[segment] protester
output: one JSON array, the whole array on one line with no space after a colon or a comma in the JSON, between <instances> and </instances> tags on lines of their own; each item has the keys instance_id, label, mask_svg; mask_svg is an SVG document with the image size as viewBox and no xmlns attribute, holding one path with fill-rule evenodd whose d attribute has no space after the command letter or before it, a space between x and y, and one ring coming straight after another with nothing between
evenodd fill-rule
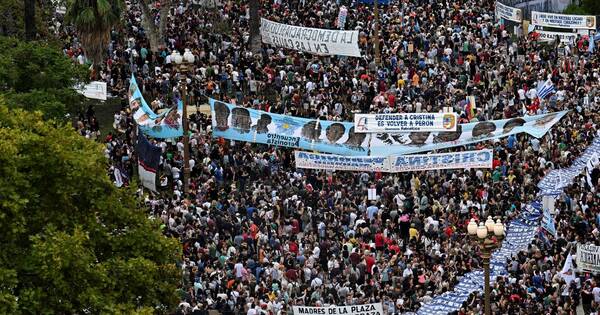
<instances>
[{"instance_id":1,"label":"protester","mask_svg":"<svg viewBox=\"0 0 600 315\"><path fill-rule=\"evenodd\" d=\"M393 174L313 171L295 168L293 150L212 138L210 118L197 111L190 117L191 192L183 193L183 140L152 139L162 150L158 193L140 191L151 215L162 221L165 234L180 239L183 249L179 314L204 314L213 309L225 314L291 314L291 305L350 305L381 302L387 315L415 311L435 297L453 288L465 273L483 268L478 246L465 237L469 219L501 218L505 223L516 217L527 203L536 198L538 182L552 169L568 167L597 136L599 94L599 56L581 47L562 44L542 44L533 37L514 38L494 18L494 1L400 1L381 7L381 65L376 65L371 33L373 22L372 8L358 3L305 0L262 2L262 17L287 24L334 29L341 4L349 10L344 28L360 30L360 47L364 58L319 56L263 45L258 54L250 52L247 3L239 2L218 3L216 8L184 3L170 7L161 48L153 51L141 22L139 3L129 2L124 32L113 32L108 58L97 76L108 83L113 96L125 98L131 73L154 111L173 106L181 81L169 55L173 50L190 49L197 59L185 81L193 106L206 102L206 96L273 113L330 120L351 121L356 112L437 112L451 106L462 123L572 110L541 140L523 134L462 147L466 149L494 149L494 169L444 170ZM495 281L492 294L493 314L571 314L581 304L586 315L600 311L600 277L581 273L570 285L559 275L568 253L573 251L576 243L598 243L600 219L599 196L582 175L556 201L557 238L542 232L529 248L506 262L510 274ZM113 133L101 136L93 111L80 116L77 129L83 136L104 141L114 180L124 186L135 173L134 135L136 128L127 102L114 116ZM65 32L65 53L79 63L83 57L74 34ZM476 314L482 311L482 299L473 293L457 314ZM536 90L550 78L556 92L541 100ZM367 201L367 188L375 186L379 200ZM215 25L228 25L227 33L215 33ZM475 106L466 100L467 96L475 96Z\"/></svg>"}]
</instances>

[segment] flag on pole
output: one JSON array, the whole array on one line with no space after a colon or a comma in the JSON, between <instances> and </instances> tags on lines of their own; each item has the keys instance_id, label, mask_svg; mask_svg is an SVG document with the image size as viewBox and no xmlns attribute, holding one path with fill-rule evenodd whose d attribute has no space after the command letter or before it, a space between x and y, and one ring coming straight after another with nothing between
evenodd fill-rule
<instances>
[{"instance_id":1,"label":"flag on pole","mask_svg":"<svg viewBox=\"0 0 600 315\"><path fill-rule=\"evenodd\" d=\"M541 99L543 99L554 92L555 92L555 88L551 80L549 78L544 84L542 87L538 92L538 97Z\"/></svg>"},{"instance_id":2,"label":"flag on pole","mask_svg":"<svg viewBox=\"0 0 600 315\"><path fill-rule=\"evenodd\" d=\"M554 219L548 208L544 208L543 212L542 223L542 227L549 233L555 237L557 236L557 233L555 225Z\"/></svg>"},{"instance_id":3,"label":"flag on pole","mask_svg":"<svg viewBox=\"0 0 600 315\"><path fill-rule=\"evenodd\" d=\"M156 191L156 176L159 166L161 153L162 151L160 147L152 145L146 138L141 130L138 130L138 137L136 146L136 150L138 157L138 173L143 186L153 191Z\"/></svg>"},{"instance_id":4,"label":"flag on pole","mask_svg":"<svg viewBox=\"0 0 600 315\"><path fill-rule=\"evenodd\" d=\"M573 260L572 256L569 251L567 255L564 265L561 271L560 270L560 275L567 284L567 288L569 286L572 281L574 281L575 277L575 273L573 265Z\"/></svg>"},{"instance_id":5,"label":"flag on pole","mask_svg":"<svg viewBox=\"0 0 600 315\"><path fill-rule=\"evenodd\" d=\"M600 165L600 160L598 154L594 153L590 159L588 161L585 168L586 172L586 181L592 192L594 192L595 191L596 183L594 183L592 178L592 174L595 168L599 163Z\"/></svg>"}]
</instances>

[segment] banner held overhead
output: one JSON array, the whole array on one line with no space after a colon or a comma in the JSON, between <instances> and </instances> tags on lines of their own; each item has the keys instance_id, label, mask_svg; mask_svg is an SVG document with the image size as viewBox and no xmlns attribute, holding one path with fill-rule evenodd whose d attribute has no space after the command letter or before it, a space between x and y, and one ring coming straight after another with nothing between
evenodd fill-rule
<instances>
[{"instance_id":1,"label":"banner held overhead","mask_svg":"<svg viewBox=\"0 0 600 315\"><path fill-rule=\"evenodd\" d=\"M320 55L336 55L356 57L360 57L361 55L358 44L358 31L353 31L322 29L297 26L284 24L275 22L262 18L261 23L260 31L263 43L279 47Z\"/></svg>"},{"instance_id":2,"label":"banner held overhead","mask_svg":"<svg viewBox=\"0 0 600 315\"><path fill-rule=\"evenodd\" d=\"M576 261L578 269L582 271L596 273L600 273L600 246L597 246L589 244L577 244L577 255Z\"/></svg>"},{"instance_id":3,"label":"banner held overhead","mask_svg":"<svg viewBox=\"0 0 600 315\"><path fill-rule=\"evenodd\" d=\"M537 26L572 29L596 29L596 16L575 15L571 15L550 13L534 11L531 14L531 24Z\"/></svg>"},{"instance_id":4,"label":"banner held overhead","mask_svg":"<svg viewBox=\"0 0 600 315\"><path fill-rule=\"evenodd\" d=\"M397 113L393 114L355 114L355 130L359 133L403 132L423 132L446 131L456 131L458 118L457 113Z\"/></svg>"},{"instance_id":5,"label":"banner held overhead","mask_svg":"<svg viewBox=\"0 0 600 315\"><path fill-rule=\"evenodd\" d=\"M501 18L507 20L513 21L514 22L521 23L522 21L522 10L520 9L511 7L503 4L498 1L496 1L495 13L496 17L497 20Z\"/></svg>"},{"instance_id":6,"label":"banner held overhead","mask_svg":"<svg viewBox=\"0 0 600 315\"><path fill-rule=\"evenodd\" d=\"M297 168L341 171L356 171L396 173L401 172L420 171L444 169L492 168L493 160L493 150L485 150L417 155L407 155L383 157L371 157L367 156L357 157L353 157L296 151L295 158Z\"/></svg>"},{"instance_id":7,"label":"banner held overhead","mask_svg":"<svg viewBox=\"0 0 600 315\"><path fill-rule=\"evenodd\" d=\"M345 306L312 307L310 306L292 306L294 315L315 314L322 314L327 315L331 314L340 315L384 315L382 303L375 303L371 304L368 304Z\"/></svg>"}]
</instances>

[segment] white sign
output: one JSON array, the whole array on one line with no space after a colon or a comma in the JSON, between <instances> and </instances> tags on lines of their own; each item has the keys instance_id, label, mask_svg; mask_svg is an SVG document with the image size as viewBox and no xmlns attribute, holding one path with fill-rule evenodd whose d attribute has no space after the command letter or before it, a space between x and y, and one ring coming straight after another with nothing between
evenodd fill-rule
<instances>
[{"instance_id":1,"label":"white sign","mask_svg":"<svg viewBox=\"0 0 600 315\"><path fill-rule=\"evenodd\" d=\"M493 160L493 150L487 150L469 151L448 153L415 155L391 156L390 172L404 172L428 170L449 169L492 168Z\"/></svg>"},{"instance_id":2,"label":"white sign","mask_svg":"<svg viewBox=\"0 0 600 315\"><path fill-rule=\"evenodd\" d=\"M107 98L107 86L106 82L97 81L93 81L79 89L78 88L78 92L84 95L85 97L93 99L106 100Z\"/></svg>"},{"instance_id":3,"label":"white sign","mask_svg":"<svg viewBox=\"0 0 600 315\"><path fill-rule=\"evenodd\" d=\"M503 4L498 1L496 1L496 7L495 12L496 18L497 20L501 18L519 23L522 22L522 10L520 9L514 8Z\"/></svg>"},{"instance_id":4,"label":"white sign","mask_svg":"<svg viewBox=\"0 0 600 315\"><path fill-rule=\"evenodd\" d=\"M600 246L579 244L577 246L577 257L576 261L579 270L586 272L596 273L600 272Z\"/></svg>"},{"instance_id":5,"label":"white sign","mask_svg":"<svg viewBox=\"0 0 600 315\"><path fill-rule=\"evenodd\" d=\"M337 315L384 315L383 310L382 303L376 303L372 304L355 305L347 306L338 306L320 307L298 306L293 306L293 315L315 314L330 315L328 314Z\"/></svg>"},{"instance_id":6,"label":"white sign","mask_svg":"<svg viewBox=\"0 0 600 315\"><path fill-rule=\"evenodd\" d=\"M534 11L531 14L532 24L538 26L553 27L557 28L578 29L596 29L596 20L595 16L571 15L549 13Z\"/></svg>"},{"instance_id":7,"label":"white sign","mask_svg":"<svg viewBox=\"0 0 600 315\"><path fill-rule=\"evenodd\" d=\"M554 42L557 38L559 39L561 43L572 44L574 44L577 38L577 34L576 33L564 32L554 32L539 30L535 30L535 32L540 35L539 36L538 41L545 42Z\"/></svg>"},{"instance_id":8,"label":"white sign","mask_svg":"<svg viewBox=\"0 0 600 315\"><path fill-rule=\"evenodd\" d=\"M297 151L295 151L296 168L327 170L381 172L402 172L443 169L491 168L493 163L493 150L479 150L477 151L470 151L434 154L410 155L398 155L386 157L356 156L345 156Z\"/></svg>"},{"instance_id":9,"label":"white sign","mask_svg":"<svg viewBox=\"0 0 600 315\"><path fill-rule=\"evenodd\" d=\"M262 42L271 45L319 55L338 55L358 57L361 56L358 44L359 31L349 31L311 28L284 24L273 22L263 18L261 21L261 26L260 30L262 38Z\"/></svg>"},{"instance_id":10,"label":"white sign","mask_svg":"<svg viewBox=\"0 0 600 315\"><path fill-rule=\"evenodd\" d=\"M355 132L360 133L406 132L419 132L456 131L458 118L457 113L398 113L394 114L356 114L354 121Z\"/></svg>"}]
</instances>

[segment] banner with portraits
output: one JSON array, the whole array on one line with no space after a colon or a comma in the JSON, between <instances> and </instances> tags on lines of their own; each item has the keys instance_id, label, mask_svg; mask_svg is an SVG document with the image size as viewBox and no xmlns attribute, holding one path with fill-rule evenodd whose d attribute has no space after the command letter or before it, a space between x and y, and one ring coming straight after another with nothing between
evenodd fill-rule
<instances>
[{"instance_id":1,"label":"banner with portraits","mask_svg":"<svg viewBox=\"0 0 600 315\"><path fill-rule=\"evenodd\" d=\"M531 14L531 24L537 26L572 29L596 29L596 16L572 15L552 13L533 11Z\"/></svg>"},{"instance_id":2,"label":"banner with portraits","mask_svg":"<svg viewBox=\"0 0 600 315\"><path fill-rule=\"evenodd\" d=\"M498 1L496 1L495 6L495 12L496 20L502 19L509 20L514 22L521 23L522 21L522 17L523 17L521 9L511 7L503 4Z\"/></svg>"},{"instance_id":3,"label":"banner with portraits","mask_svg":"<svg viewBox=\"0 0 600 315\"><path fill-rule=\"evenodd\" d=\"M477 122L457 125L456 131L395 133L378 133L368 134L355 132L354 123L302 118L250 109L209 98L212 117L212 136L226 139L294 148L348 156L379 156L404 155L454 147L490 140L497 139L524 132L536 137L541 137L557 122L565 115L568 111L494 121Z\"/></svg>"},{"instance_id":4,"label":"banner with portraits","mask_svg":"<svg viewBox=\"0 0 600 315\"><path fill-rule=\"evenodd\" d=\"M533 116L529 116L500 120L476 122L465 124L459 124L456 131L432 132L388 133L381 133L373 134L370 143L370 155L378 156L397 155L403 155L460 146L485 141L497 139L520 133L526 133L537 138L544 136L550 128L560 120L568 111L563 111Z\"/></svg>"},{"instance_id":5,"label":"banner with portraits","mask_svg":"<svg viewBox=\"0 0 600 315\"><path fill-rule=\"evenodd\" d=\"M401 133L406 132L421 132L444 131L457 131L458 115L455 113L394 113L392 114L355 114L354 119L356 132L362 133L393 132Z\"/></svg>"},{"instance_id":6,"label":"banner with portraits","mask_svg":"<svg viewBox=\"0 0 600 315\"><path fill-rule=\"evenodd\" d=\"M261 23L260 31L263 43L279 47L320 55L336 55L357 57L361 56L358 44L358 31L322 29L297 26L284 24L275 22L262 18Z\"/></svg>"},{"instance_id":7,"label":"banner with portraits","mask_svg":"<svg viewBox=\"0 0 600 315\"><path fill-rule=\"evenodd\" d=\"M129 98L129 107L135 121L138 125L140 130L150 137L157 138L173 138L183 136L183 104L181 100L177 100L177 104L157 115L149 106L142 95L135 78L132 74L130 82L129 90L128 94Z\"/></svg>"},{"instance_id":8,"label":"banner with portraits","mask_svg":"<svg viewBox=\"0 0 600 315\"><path fill-rule=\"evenodd\" d=\"M212 131L213 137L222 137L226 139L266 144L270 145L303 149L349 156L368 155L368 135L354 132L354 124L350 123L316 120L271 113L263 111L245 108L209 98L212 120Z\"/></svg>"}]
</instances>

